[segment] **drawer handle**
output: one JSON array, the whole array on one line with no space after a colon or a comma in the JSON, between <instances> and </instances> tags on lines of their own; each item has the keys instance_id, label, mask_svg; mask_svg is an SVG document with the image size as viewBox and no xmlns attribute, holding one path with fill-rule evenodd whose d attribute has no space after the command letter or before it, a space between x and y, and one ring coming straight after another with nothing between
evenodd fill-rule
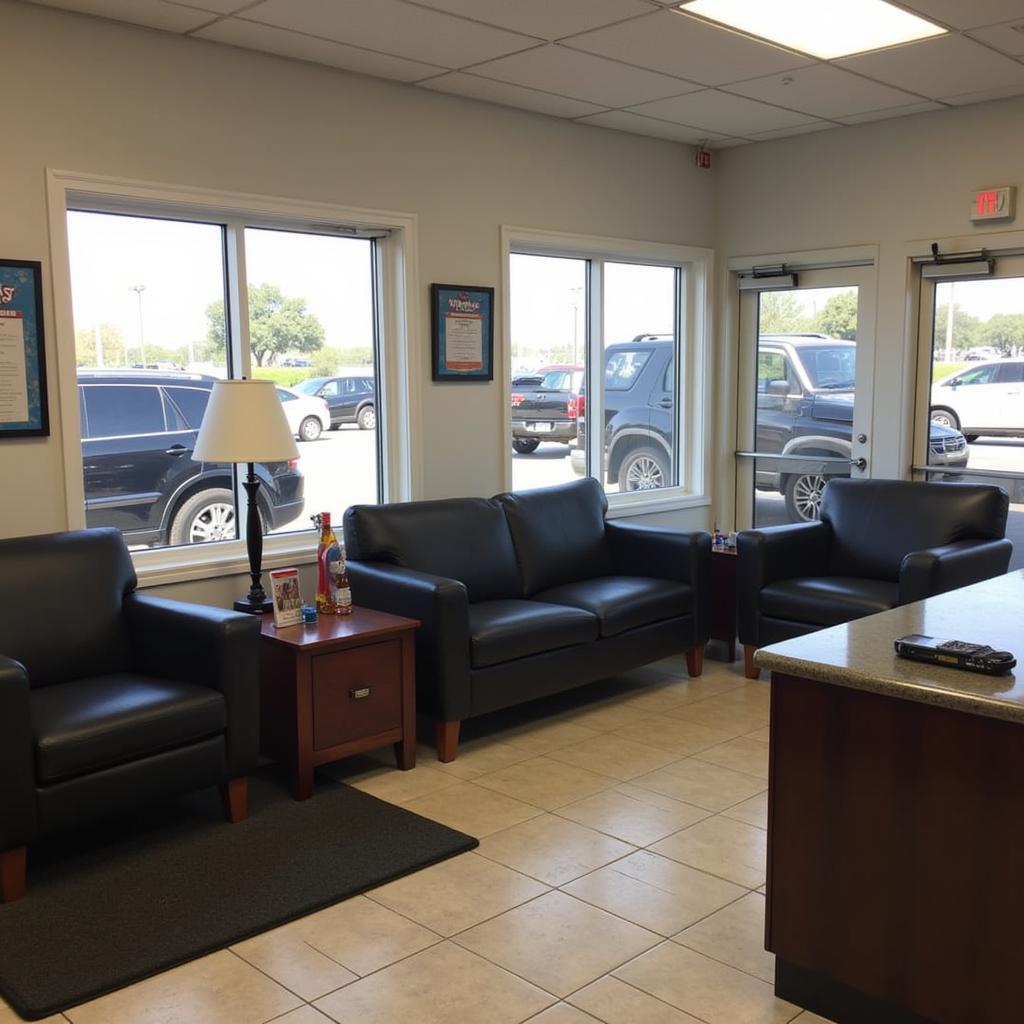
<instances>
[{"instance_id":1,"label":"drawer handle","mask_svg":"<svg viewBox=\"0 0 1024 1024\"><path fill-rule=\"evenodd\" d=\"M371 687L363 687L350 690L350 697L355 700L360 700L369 697L371 693Z\"/></svg>"}]
</instances>

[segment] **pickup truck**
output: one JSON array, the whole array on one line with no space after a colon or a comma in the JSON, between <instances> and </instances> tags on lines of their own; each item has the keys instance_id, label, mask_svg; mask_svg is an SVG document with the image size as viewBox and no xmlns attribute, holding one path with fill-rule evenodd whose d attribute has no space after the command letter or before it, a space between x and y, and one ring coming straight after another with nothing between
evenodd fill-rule
<instances>
[{"instance_id":1,"label":"pickup truck","mask_svg":"<svg viewBox=\"0 0 1024 1024\"><path fill-rule=\"evenodd\" d=\"M525 455L533 453L542 441L570 442L576 437L579 397L583 376L583 367L576 365L554 365L544 367L535 375L518 377L513 380L511 397L513 450L518 454Z\"/></svg>"},{"instance_id":2,"label":"pickup truck","mask_svg":"<svg viewBox=\"0 0 1024 1024\"><path fill-rule=\"evenodd\" d=\"M816 457L851 459L856 343L817 335L762 335L758 347L756 418L756 450L765 456L756 465L755 488L782 492L791 521L817 519L822 491L829 476L849 476L849 470L833 464L815 464ZM670 337L648 335L607 347L604 404L606 481L624 491L672 486L674 408L672 387L674 342ZM966 466L969 454L964 434L932 421L929 433L929 465L955 471ZM577 439L569 455L574 471L583 475L586 425L582 415L577 419ZM770 459L773 454L805 456L806 464Z\"/></svg>"}]
</instances>

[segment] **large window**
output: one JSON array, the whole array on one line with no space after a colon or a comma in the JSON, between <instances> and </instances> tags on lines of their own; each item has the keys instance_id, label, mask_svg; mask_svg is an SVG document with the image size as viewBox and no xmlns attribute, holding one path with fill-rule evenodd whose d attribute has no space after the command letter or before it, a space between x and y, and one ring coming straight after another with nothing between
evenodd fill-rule
<instances>
[{"instance_id":1,"label":"large window","mask_svg":"<svg viewBox=\"0 0 1024 1024\"><path fill-rule=\"evenodd\" d=\"M701 500L706 435L704 429L705 317L708 253L698 250L624 243L622 249L552 244L550 239L515 238L509 231L509 334L511 481L514 490L551 484L589 475L601 481L614 506Z\"/></svg>"},{"instance_id":2,"label":"large window","mask_svg":"<svg viewBox=\"0 0 1024 1024\"><path fill-rule=\"evenodd\" d=\"M337 520L350 504L381 499L383 454L376 429L381 408L378 370L376 242L372 238L344 237L306 227L264 226L256 218L192 216L156 207L151 210L68 209L67 220L86 525L120 528L129 544L138 549L231 540L240 536L245 502L239 500L236 467L195 462L190 456L215 379L248 376L273 380L300 453L298 460L257 466L265 532L277 534L310 530L309 514L329 510Z\"/></svg>"}]
</instances>

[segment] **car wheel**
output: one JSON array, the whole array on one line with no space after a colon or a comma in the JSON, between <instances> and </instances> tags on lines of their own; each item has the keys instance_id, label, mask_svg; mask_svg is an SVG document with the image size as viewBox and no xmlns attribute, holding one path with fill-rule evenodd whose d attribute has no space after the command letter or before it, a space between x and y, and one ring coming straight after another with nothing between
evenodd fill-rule
<instances>
[{"instance_id":1,"label":"car wheel","mask_svg":"<svg viewBox=\"0 0 1024 1024\"><path fill-rule=\"evenodd\" d=\"M519 454L525 455L533 453L539 447L540 439L524 438L514 438L512 444L514 451Z\"/></svg>"},{"instance_id":2,"label":"car wheel","mask_svg":"<svg viewBox=\"0 0 1024 1024\"><path fill-rule=\"evenodd\" d=\"M786 509L790 520L797 522L807 522L819 520L822 494L828 478L820 474L802 474L788 477L785 484L784 493Z\"/></svg>"},{"instance_id":3,"label":"car wheel","mask_svg":"<svg viewBox=\"0 0 1024 1024\"><path fill-rule=\"evenodd\" d=\"M376 423L375 408L370 405L366 405L360 410L357 417L357 422L360 430L371 430L375 429Z\"/></svg>"},{"instance_id":4,"label":"car wheel","mask_svg":"<svg viewBox=\"0 0 1024 1024\"><path fill-rule=\"evenodd\" d=\"M654 449L646 448L638 448L628 453L620 465L618 476L618 484L620 491L635 491L661 488L667 485L669 475L668 466L663 454Z\"/></svg>"},{"instance_id":5,"label":"car wheel","mask_svg":"<svg viewBox=\"0 0 1024 1024\"><path fill-rule=\"evenodd\" d=\"M322 425L320 420L314 416L307 416L300 424L298 433L301 440L306 441L316 441L320 436L322 432Z\"/></svg>"},{"instance_id":6,"label":"car wheel","mask_svg":"<svg viewBox=\"0 0 1024 1024\"><path fill-rule=\"evenodd\" d=\"M956 430L960 430L960 422L955 412L945 407L932 407L930 414L930 421L951 429Z\"/></svg>"},{"instance_id":7,"label":"car wheel","mask_svg":"<svg viewBox=\"0 0 1024 1024\"><path fill-rule=\"evenodd\" d=\"M234 505L232 492L225 488L213 488L195 493L183 503L173 518L169 532L170 545L178 545L236 539L236 526Z\"/></svg>"}]
</instances>

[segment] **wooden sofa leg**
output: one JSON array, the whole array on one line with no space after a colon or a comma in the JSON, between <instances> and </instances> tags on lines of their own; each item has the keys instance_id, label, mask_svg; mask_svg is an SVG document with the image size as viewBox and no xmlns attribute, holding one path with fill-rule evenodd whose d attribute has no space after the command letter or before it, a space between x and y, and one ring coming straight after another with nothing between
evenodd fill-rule
<instances>
[{"instance_id":1,"label":"wooden sofa leg","mask_svg":"<svg viewBox=\"0 0 1024 1024\"><path fill-rule=\"evenodd\" d=\"M26 846L18 848L0 851L0 903L6 903L19 899L25 895L26 887Z\"/></svg>"},{"instance_id":2,"label":"wooden sofa leg","mask_svg":"<svg viewBox=\"0 0 1024 1024\"><path fill-rule=\"evenodd\" d=\"M449 763L455 760L459 741L460 720L450 721L437 720L436 725L436 736L438 760L443 763Z\"/></svg>"},{"instance_id":3,"label":"wooden sofa leg","mask_svg":"<svg viewBox=\"0 0 1024 1024\"><path fill-rule=\"evenodd\" d=\"M228 781L220 785L220 792L226 819L232 823L237 823L247 818L247 777L243 776Z\"/></svg>"},{"instance_id":4,"label":"wooden sofa leg","mask_svg":"<svg viewBox=\"0 0 1024 1024\"><path fill-rule=\"evenodd\" d=\"M757 649L755 645L744 644L744 672L747 679L756 680L760 678L760 669L754 664L754 655Z\"/></svg>"},{"instance_id":5,"label":"wooden sofa leg","mask_svg":"<svg viewBox=\"0 0 1024 1024\"><path fill-rule=\"evenodd\" d=\"M697 677L701 675L703 666L704 652L704 645L692 647L686 651L686 657L688 673L690 677Z\"/></svg>"}]
</instances>

